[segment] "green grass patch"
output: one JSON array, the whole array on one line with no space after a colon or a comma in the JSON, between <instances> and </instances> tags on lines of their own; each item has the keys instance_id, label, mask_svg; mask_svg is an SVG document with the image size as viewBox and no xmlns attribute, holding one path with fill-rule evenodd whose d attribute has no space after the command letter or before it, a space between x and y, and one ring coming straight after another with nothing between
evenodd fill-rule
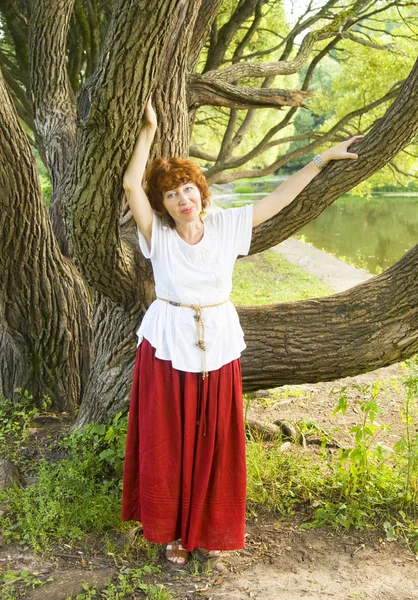
<instances>
[{"instance_id":1,"label":"green grass patch","mask_svg":"<svg viewBox=\"0 0 418 600\"><path fill-rule=\"evenodd\" d=\"M233 287L231 297L232 302L236 305L262 305L294 301L330 295L334 292L317 277L308 273L299 267L290 263L280 255L272 250L236 261L233 277Z\"/></svg>"},{"instance_id":2,"label":"green grass patch","mask_svg":"<svg viewBox=\"0 0 418 600\"><path fill-rule=\"evenodd\" d=\"M234 187L234 193L239 194L250 194L254 192L254 186L250 184L240 183L242 184L236 184Z\"/></svg>"}]
</instances>

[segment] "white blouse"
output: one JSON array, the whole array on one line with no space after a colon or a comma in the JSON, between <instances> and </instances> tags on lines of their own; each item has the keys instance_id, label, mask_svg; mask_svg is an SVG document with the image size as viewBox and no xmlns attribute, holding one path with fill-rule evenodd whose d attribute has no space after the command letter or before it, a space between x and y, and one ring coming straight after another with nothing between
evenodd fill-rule
<instances>
[{"instance_id":1,"label":"white blouse","mask_svg":"<svg viewBox=\"0 0 418 600\"><path fill-rule=\"evenodd\" d=\"M137 332L138 346L145 337L155 349L157 358L171 361L175 369L191 372L202 372L202 351L196 344L198 340L195 312L192 308L176 306L159 299L161 298L183 304L202 306L221 303L228 299L231 292L233 267L238 255L248 255L252 234L253 204L238 208L232 208L209 213L204 219L204 236L196 245L190 245L181 238L175 229L162 227L161 220L154 212L152 225L151 250L138 228L139 244L145 257L151 259L157 299L150 305ZM245 347L244 336L235 307L228 301L215 307L203 308L206 371L215 370L239 357Z\"/></svg>"}]
</instances>

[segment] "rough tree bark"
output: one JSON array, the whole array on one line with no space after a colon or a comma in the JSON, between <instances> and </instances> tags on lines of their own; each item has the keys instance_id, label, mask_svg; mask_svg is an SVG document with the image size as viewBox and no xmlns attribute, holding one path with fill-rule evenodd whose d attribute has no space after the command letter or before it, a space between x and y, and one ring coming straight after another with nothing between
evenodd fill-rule
<instances>
[{"instance_id":1,"label":"rough tree bark","mask_svg":"<svg viewBox=\"0 0 418 600\"><path fill-rule=\"evenodd\" d=\"M69 92L56 96L61 112L67 111L76 127L74 136L70 131L67 154L62 147L51 164L59 165L57 182L66 222L69 258L63 257L54 237L42 201L28 142L17 120L3 82L0 78L0 113L2 136L0 159L0 243L4 251L0 257L0 333L1 341L0 391L11 396L16 386L28 388L34 394L50 393L57 411L80 406L76 427L90 421L102 422L127 405L136 340L134 332L155 294L150 266L139 251L135 227L128 214L121 219L123 200L121 181L140 125L143 108L149 95L153 95L160 125L152 154L187 156L190 133L188 106L192 106L189 79L221 1L157 0L153 4L116 0L107 35L96 69L80 92L75 119ZM318 300L270 307L239 309L249 345L243 360L245 389L254 389L272 384L330 379L384 365L413 354L417 349L417 251L412 251L388 272L346 293ZM417 65L387 114L358 147L360 161L329 166L286 211L254 232L252 253L270 247L316 216L338 196L372 174L408 144L417 131ZM38 66L43 44L32 39L33 69L31 84L42 102L37 108L38 132L46 146L55 145L55 128L63 127L61 115L54 116L54 95L42 79L50 76L57 86L64 76L63 64L56 70ZM236 22L216 34L218 45L208 61L212 77ZM33 14L32 27L42 11L51 24L51 6L63 11L62 0L41 0ZM238 20L260 5L260 0L239 2ZM60 34L55 41L62 50L63 34L68 26L68 12L59 19ZM283 60L287 60L292 44L284 49ZM50 133L47 124L54 122Z\"/></svg>"},{"instance_id":2,"label":"rough tree bark","mask_svg":"<svg viewBox=\"0 0 418 600\"><path fill-rule=\"evenodd\" d=\"M0 351L0 393L12 398L16 387L28 388L35 396L49 395L54 400L59 399L59 409L73 410L84 390L90 364L90 321L89 306L85 283L70 263L62 257L53 233L40 190L35 164L27 138L18 121L17 115L0 72L0 121L2 134L0 160L0 221L1 241L0 266L1 278L0 301L1 336Z\"/></svg>"}]
</instances>

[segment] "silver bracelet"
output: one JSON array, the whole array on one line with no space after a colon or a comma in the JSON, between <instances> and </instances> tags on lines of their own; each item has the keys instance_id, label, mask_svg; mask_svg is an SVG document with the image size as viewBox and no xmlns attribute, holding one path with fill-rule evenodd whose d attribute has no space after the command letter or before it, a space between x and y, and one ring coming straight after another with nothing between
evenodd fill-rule
<instances>
[{"instance_id":1,"label":"silver bracelet","mask_svg":"<svg viewBox=\"0 0 418 600\"><path fill-rule=\"evenodd\" d=\"M320 170L324 169L327 165L322 160L320 155L316 155L312 160Z\"/></svg>"}]
</instances>

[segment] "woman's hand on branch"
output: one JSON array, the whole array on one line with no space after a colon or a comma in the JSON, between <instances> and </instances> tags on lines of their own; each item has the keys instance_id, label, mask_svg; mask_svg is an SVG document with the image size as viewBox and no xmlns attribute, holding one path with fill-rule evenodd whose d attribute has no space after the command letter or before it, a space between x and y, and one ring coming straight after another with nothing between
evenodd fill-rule
<instances>
[{"instance_id":1,"label":"woman's hand on branch","mask_svg":"<svg viewBox=\"0 0 418 600\"><path fill-rule=\"evenodd\" d=\"M327 163L332 160L351 159L357 159L359 154L353 153L348 151L348 148L354 143L362 139L365 135L356 135L345 141L339 144L328 149L320 155L324 163Z\"/></svg>"},{"instance_id":2,"label":"woman's hand on branch","mask_svg":"<svg viewBox=\"0 0 418 600\"><path fill-rule=\"evenodd\" d=\"M156 114L153 107L151 102L151 98L149 98L146 105L145 110L143 114L142 124L142 128L149 129L155 131L157 128L157 121Z\"/></svg>"}]
</instances>

